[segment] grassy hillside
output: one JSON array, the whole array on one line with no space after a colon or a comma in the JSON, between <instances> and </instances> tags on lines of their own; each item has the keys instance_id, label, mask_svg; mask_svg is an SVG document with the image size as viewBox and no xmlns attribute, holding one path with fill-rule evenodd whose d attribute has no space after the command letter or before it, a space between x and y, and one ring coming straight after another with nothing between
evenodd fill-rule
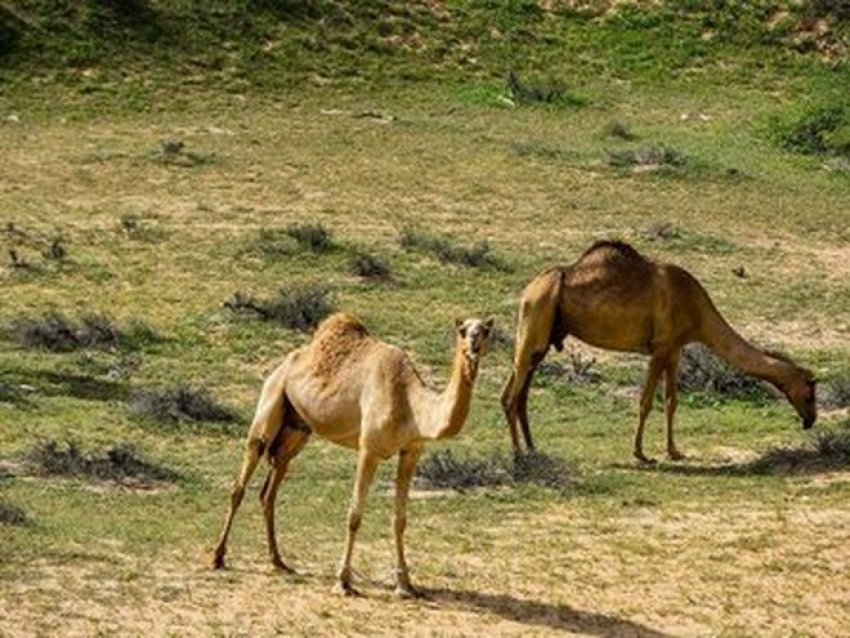
<instances>
[{"instance_id":1,"label":"grassy hillside","mask_svg":"<svg viewBox=\"0 0 850 638\"><path fill-rule=\"evenodd\" d=\"M5 2L0 9L0 329L0 635L140 635L494 634L687 635L841 635L848 623L847 540L850 289L850 110L846 108L845 11L842 3L740 3L328 2L31 2ZM282 577L268 567L254 485L237 519L226 573L207 569L259 385L286 352L309 339L309 323L328 306L355 312L376 335L407 349L433 386L444 384L454 317L494 316L499 335L483 366L469 422L460 438L436 447L425 462L450 449L461 466L447 469L449 482L495 473L500 485L462 491L417 489L409 517L408 548L414 582L430 591L430 600L402 604L390 596L392 463L380 471L354 555L364 599L341 602L329 594L342 543L355 459L349 452L316 440L306 447L281 490L278 525L281 548L302 576ZM629 457L645 358L593 350L575 342L548 358L531 391L532 426L540 448L553 459L556 486L503 478L509 440L497 398L509 370L517 292L538 270L574 259L593 239L624 238L649 255L681 264L701 280L726 318L752 342L784 351L817 372L821 418L813 434L804 435L788 403L698 359L685 375L677 422L678 441L689 459L638 468ZM663 402L659 399L647 430L646 452L661 456Z\"/></svg>"}]
</instances>

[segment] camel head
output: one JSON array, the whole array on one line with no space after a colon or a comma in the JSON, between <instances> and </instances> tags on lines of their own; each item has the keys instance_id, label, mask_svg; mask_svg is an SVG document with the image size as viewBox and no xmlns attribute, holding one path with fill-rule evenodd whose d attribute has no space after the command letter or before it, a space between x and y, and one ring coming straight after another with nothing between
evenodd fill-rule
<instances>
[{"instance_id":1,"label":"camel head","mask_svg":"<svg viewBox=\"0 0 850 638\"><path fill-rule=\"evenodd\" d=\"M782 390L801 418L803 429L810 429L817 419L816 397L816 381L811 372L802 368L796 368L795 373Z\"/></svg>"},{"instance_id":2,"label":"camel head","mask_svg":"<svg viewBox=\"0 0 850 638\"><path fill-rule=\"evenodd\" d=\"M464 320L456 319L455 323L458 345L458 347L475 370L479 361L480 357L487 353L489 342L489 338L493 325L493 318L484 321L474 318Z\"/></svg>"}]
</instances>

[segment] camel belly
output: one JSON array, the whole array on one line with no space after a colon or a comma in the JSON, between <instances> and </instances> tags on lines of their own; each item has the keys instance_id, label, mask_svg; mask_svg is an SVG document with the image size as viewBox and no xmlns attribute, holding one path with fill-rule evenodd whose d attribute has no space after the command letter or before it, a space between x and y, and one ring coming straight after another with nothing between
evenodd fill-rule
<instances>
[{"instance_id":1,"label":"camel belly","mask_svg":"<svg viewBox=\"0 0 850 638\"><path fill-rule=\"evenodd\" d=\"M646 353L650 352L654 334L651 318L643 313L636 315L623 312L619 309L611 309L607 312L574 312L567 315L567 333L592 346L615 351Z\"/></svg>"}]
</instances>

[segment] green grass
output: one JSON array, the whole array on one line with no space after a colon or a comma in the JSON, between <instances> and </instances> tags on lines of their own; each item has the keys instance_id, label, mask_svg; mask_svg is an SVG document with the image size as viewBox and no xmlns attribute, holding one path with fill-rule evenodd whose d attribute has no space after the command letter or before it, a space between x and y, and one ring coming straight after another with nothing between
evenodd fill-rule
<instances>
[{"instance_id":1,"label":"green grass","mask_svg":"<svg viewBox=\"0 0 850 638\"><path fill-rule=\"evenodd\" d=\"M816 608L809 595L846 595L838 550L846 546L847 463L810 461L817 442L803 436L790 405L767 397L680 394L676 438L690 460L638 469L629 460L645 358L607 353L550 354L530 393L531 423L539 448L574 471L565 490L522 482L412 500L407 547L416 582L444 590L433 605L397 607L375 583L391 568L392 466L380 468L354 558L366 578L367 600L341 603L326 597L341 550L355 458L347 451L315 440L301 453L281 490L278 529L284 553L307 574L297 581L267 573L256 479L236 522L226 575L203 571L223 515L262 380L290 350L309 341L309 322L280 323L235 315L223 304L240 290L273 305L275 293L318 284L380 337L405 348L433 385L445 384L455 317L494 316L500 334L513 335L517 292L541 269L571 261L598 237L621 237L651 256L682 264L704 284L724 316L749 339L784 350L814 369L840 409L848 351L850 180L776 140L777 122L795 125L811 104L835 104L847 80L847 68L789 45L801 8L791 8L787 25L766 29L767 5L630 8L599 16L590 9L544 11L536 2L448 2L444 15L425 4L323 2L244 5L220 2L206 15L193 3L132 3L117 9L86 3L66 21L40 3L13 3L24 26L0 12L0 144L5 151L0 203L0 325L61 314L80 333L86 316L108 316L118 334L131 334L137 320L160 338L100 347L90 338L63 352L29 348L8 337L0 342L0 501L22 525L0 525L0 589L16 615L9 632L26 622L46 633L63 612L52 584L102 606L70 619L78 634L124 631L152 631L138 619L156 617L163 596L178 608L224 609L229 599L246 607L256 633L363 632L475 632L503 622L507 633L565 629L597 634L648 628L675 634L790 633L813 619L812 633L837 634L845 625L840 611ZM17 461L43 440L78 441L82 450L107 450L124 441L180 478L148 491L85 477L31 477ZM498 399L513 353L501 345L486 356L464 435L429 451L468 460L508 454L509 440ZM172 426L134 417L129 407L139 390L200 387L236 413L233 423ZM642 150L664 147L685 160L669 175L611 167L610 156L640 160ZM509 104L506 71L514 69L526 87L554 87L581 102ZM657 400L647 429L646 452L661 456L664 402ZM199 629L177 624L159 633L230 632L232 620L211 612ZM416 249L398 243L402 227L418 230ZM843 417L827 414L816 431L832 432ZM775 449L805 456L802 465L777 460ZM383 266L392 266L389 282L367 279ZM770 620L749 616L750 608L768 609ZM57 237L67 253L60 259L50 245ZM336 250L312 251L331 237ZM692 597L664 587L673 579ZM12 264L9 248L29 265ZM822 444L841 452L837 437Z\"/></svg>"}]
</instances>

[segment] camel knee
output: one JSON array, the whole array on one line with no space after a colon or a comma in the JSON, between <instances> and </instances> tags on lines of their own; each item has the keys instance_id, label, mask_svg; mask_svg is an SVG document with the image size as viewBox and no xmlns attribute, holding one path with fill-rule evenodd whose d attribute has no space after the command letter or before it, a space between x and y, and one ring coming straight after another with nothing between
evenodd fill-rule
<instances>
[{"instance_id":1,"label":"camel knee","mask_svg":"<svg viewBox=\"0 0 850 638\"><path fill-rule=\"evenodd\" d=\"M357 532L360 526L362 519L362 513L359 508L351 508L348 513L347 520L348 528L350 533L353 534Z\"/></svg>"},{"instance_id":2,"label":"camel knee","mask_svg":"<svg viewBox=\"0 0 850 638\"><path fill-rule=\"evenodd\" d=\"M393 527L396 535L399 536L405 532L407 521L406 515L395 515L393 519Z\"/></svg>"}]
</instances>

